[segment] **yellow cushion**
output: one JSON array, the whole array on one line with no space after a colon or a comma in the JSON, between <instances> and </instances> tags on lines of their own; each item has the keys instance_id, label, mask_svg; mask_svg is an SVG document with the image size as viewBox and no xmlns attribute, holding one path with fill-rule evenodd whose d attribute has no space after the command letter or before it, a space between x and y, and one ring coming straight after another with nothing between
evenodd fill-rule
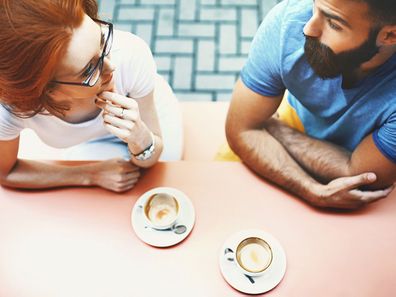
<instances>
[{"instance_id":1,"label":"yellow cushion","mask_svg":"<svg viewBox=\"0 0 396 297\"><path fill-rule=\"evenodd\" d=\"M303 133L304 133L304 127L296 111L295 110L289 103L286 96L285 96L282 101L277 111L278 117L278 118L290 127L295 129Z\"/></svg>"},{"instance_id":2,"label":"yellow cushion","mask_svg":"<svg viewBox=\"0 0 396 297\"><path fill-rule=\"evenodd\" d=\"M232 151L228 144L229 143L225 143L221 145L218 151L215 156L214 160L217 161L234 161L239 162L241 161L239 157Z\"/></svg>"}]
</instances>

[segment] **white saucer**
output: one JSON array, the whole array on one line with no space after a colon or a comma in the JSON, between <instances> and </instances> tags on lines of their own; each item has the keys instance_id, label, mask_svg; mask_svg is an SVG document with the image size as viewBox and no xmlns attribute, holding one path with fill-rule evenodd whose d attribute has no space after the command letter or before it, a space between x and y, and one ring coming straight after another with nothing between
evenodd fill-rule
<instances>
[{"instance_id":1,"label":"white saucer","mask_svg":"<svg viewBox=\"0 0 396 297\"><path fill-rule=\"evenodd\" d=\"M245 230L234 234L226 240L220 251L219 261L221 272L225 280L235 289L244 293L253 294L260 294L269 291L278 285L284 276L286 269L286 256L282 247L278 241L270 234L258 229L251 229L249 230ZM237 267L235 263L226 259L225 252L227 248L236 251L237 245L244 239L250 237L256 237L264 239L270 246L273 252L273 258L272 262L263 275L256 277L252 277L255 283L253 285L251 282Z\"/></svg>"},{"instance_id":2,"label":"white saucer","mask_svg":"<svg viewBox=\"0 0 396 297\"><path fill-rule=\"evenodd\" d=\"M154 188L143 194L136 202L132 210L131 216L132 226L137 236L144 242L150 245L158 247L167 247L175 245L186 238L192 230L195 222L195 213L193 205L190 199L182 192L174 188L166 187L157 187L159 188ZM147 226L144 220L142 206L146 200L156 193L167 193L177 198L180 204L181 213L176 222L177 225L186 225L186 231L181 234L177 234L170 230L162 231L153 229Z\"/></svg>"}]
</instances>

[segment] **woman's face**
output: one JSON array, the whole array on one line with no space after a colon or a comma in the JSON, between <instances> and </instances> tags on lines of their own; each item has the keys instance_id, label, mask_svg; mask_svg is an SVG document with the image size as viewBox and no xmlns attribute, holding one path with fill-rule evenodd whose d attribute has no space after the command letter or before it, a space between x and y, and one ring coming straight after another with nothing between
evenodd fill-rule
<instances>
[{"instance_id":1,"label":"woman's face","mask_svg":"<svg viewBox=\"0 0 396 297\"><path fill-rule=\"evenodd\" d=\"M106 40L106 30L102 30L101 25L86 15L85 16L81 26L73 31L73 35L65 55L58 68L55 75L54 80L58 81L82 83L87 78L90 71L96 66L103 51L104 44ZM114 87L113 72L115 68L110 61L109 56L104 58L102 72L100 77L96 84L92 87L76 85L71 85L56 83L56 87L51 93L53 98L61 100L70 99L95 99L98 94L106 90L112 90Z\"/></svg>"}]
</instances>

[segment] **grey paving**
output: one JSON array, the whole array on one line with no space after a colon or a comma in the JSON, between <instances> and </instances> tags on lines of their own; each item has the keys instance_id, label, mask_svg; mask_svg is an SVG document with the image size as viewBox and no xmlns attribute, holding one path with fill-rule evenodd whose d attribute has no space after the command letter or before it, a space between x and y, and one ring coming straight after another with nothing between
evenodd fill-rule
<instances>
[{"instance_id":1,"label":"grey paving","mask_svg":"<svg viewBox=\"0 0 396 297\"><path fill-rule=\"evenodd\" d=\"M247 57L251 41L261 21L278 0L98 0L102 18L112 21L117 29L126 30L138 35L148 43L157 62L158 72L166 78L181 101L230 101L233 86Z\"/></svg>"}]
</instances>

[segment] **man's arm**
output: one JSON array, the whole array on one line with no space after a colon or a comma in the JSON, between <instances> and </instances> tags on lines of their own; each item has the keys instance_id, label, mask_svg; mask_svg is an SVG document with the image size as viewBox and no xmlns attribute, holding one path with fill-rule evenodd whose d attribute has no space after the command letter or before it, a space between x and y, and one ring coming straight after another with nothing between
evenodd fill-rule
<instances>
[{"instance_id":1,"label":"man's arm","mask_svg":"<svg viewBox=\"0 0 396 297\"><path fill-rule=\"evenodd\" d=\"M266 127L267 131L278 140L293 158L306 170L313 176L324 182L328 182L339 177L357 175L366 172L372 172L376 174L377 180L367 188L374 189L382 189L390 186L396 181L396 165L382 154L375 145L371 134L364 139L352 153L339 146L333 144L326 141L316 139L309 136L289 127L277 119L272 119L267 122Z\"/></svg>"},{"instance_id":2,"label":"man's arm","mask_svg":"<svg viewBox=\"0 0 396 297\"><path fill-rule=\"evenodd\" d=\"M260 175L301 197L310 203L317 206L343 208L357 208L369 202L377 200L387 195L389 191L364 192L355 189L358 187L373 182L376 178L374 174L366 173L355 176L336 179L325 185L319 183L312 177L293 159L280 142L273 137L264 127L266 123L276 111L281 101L282 96L274 97L268 97L257 94L249 89L239 80L234 89L233 97L227 117L226 128L227 139L231 147L249 167Z\"/></svg>"}]
</instances>

